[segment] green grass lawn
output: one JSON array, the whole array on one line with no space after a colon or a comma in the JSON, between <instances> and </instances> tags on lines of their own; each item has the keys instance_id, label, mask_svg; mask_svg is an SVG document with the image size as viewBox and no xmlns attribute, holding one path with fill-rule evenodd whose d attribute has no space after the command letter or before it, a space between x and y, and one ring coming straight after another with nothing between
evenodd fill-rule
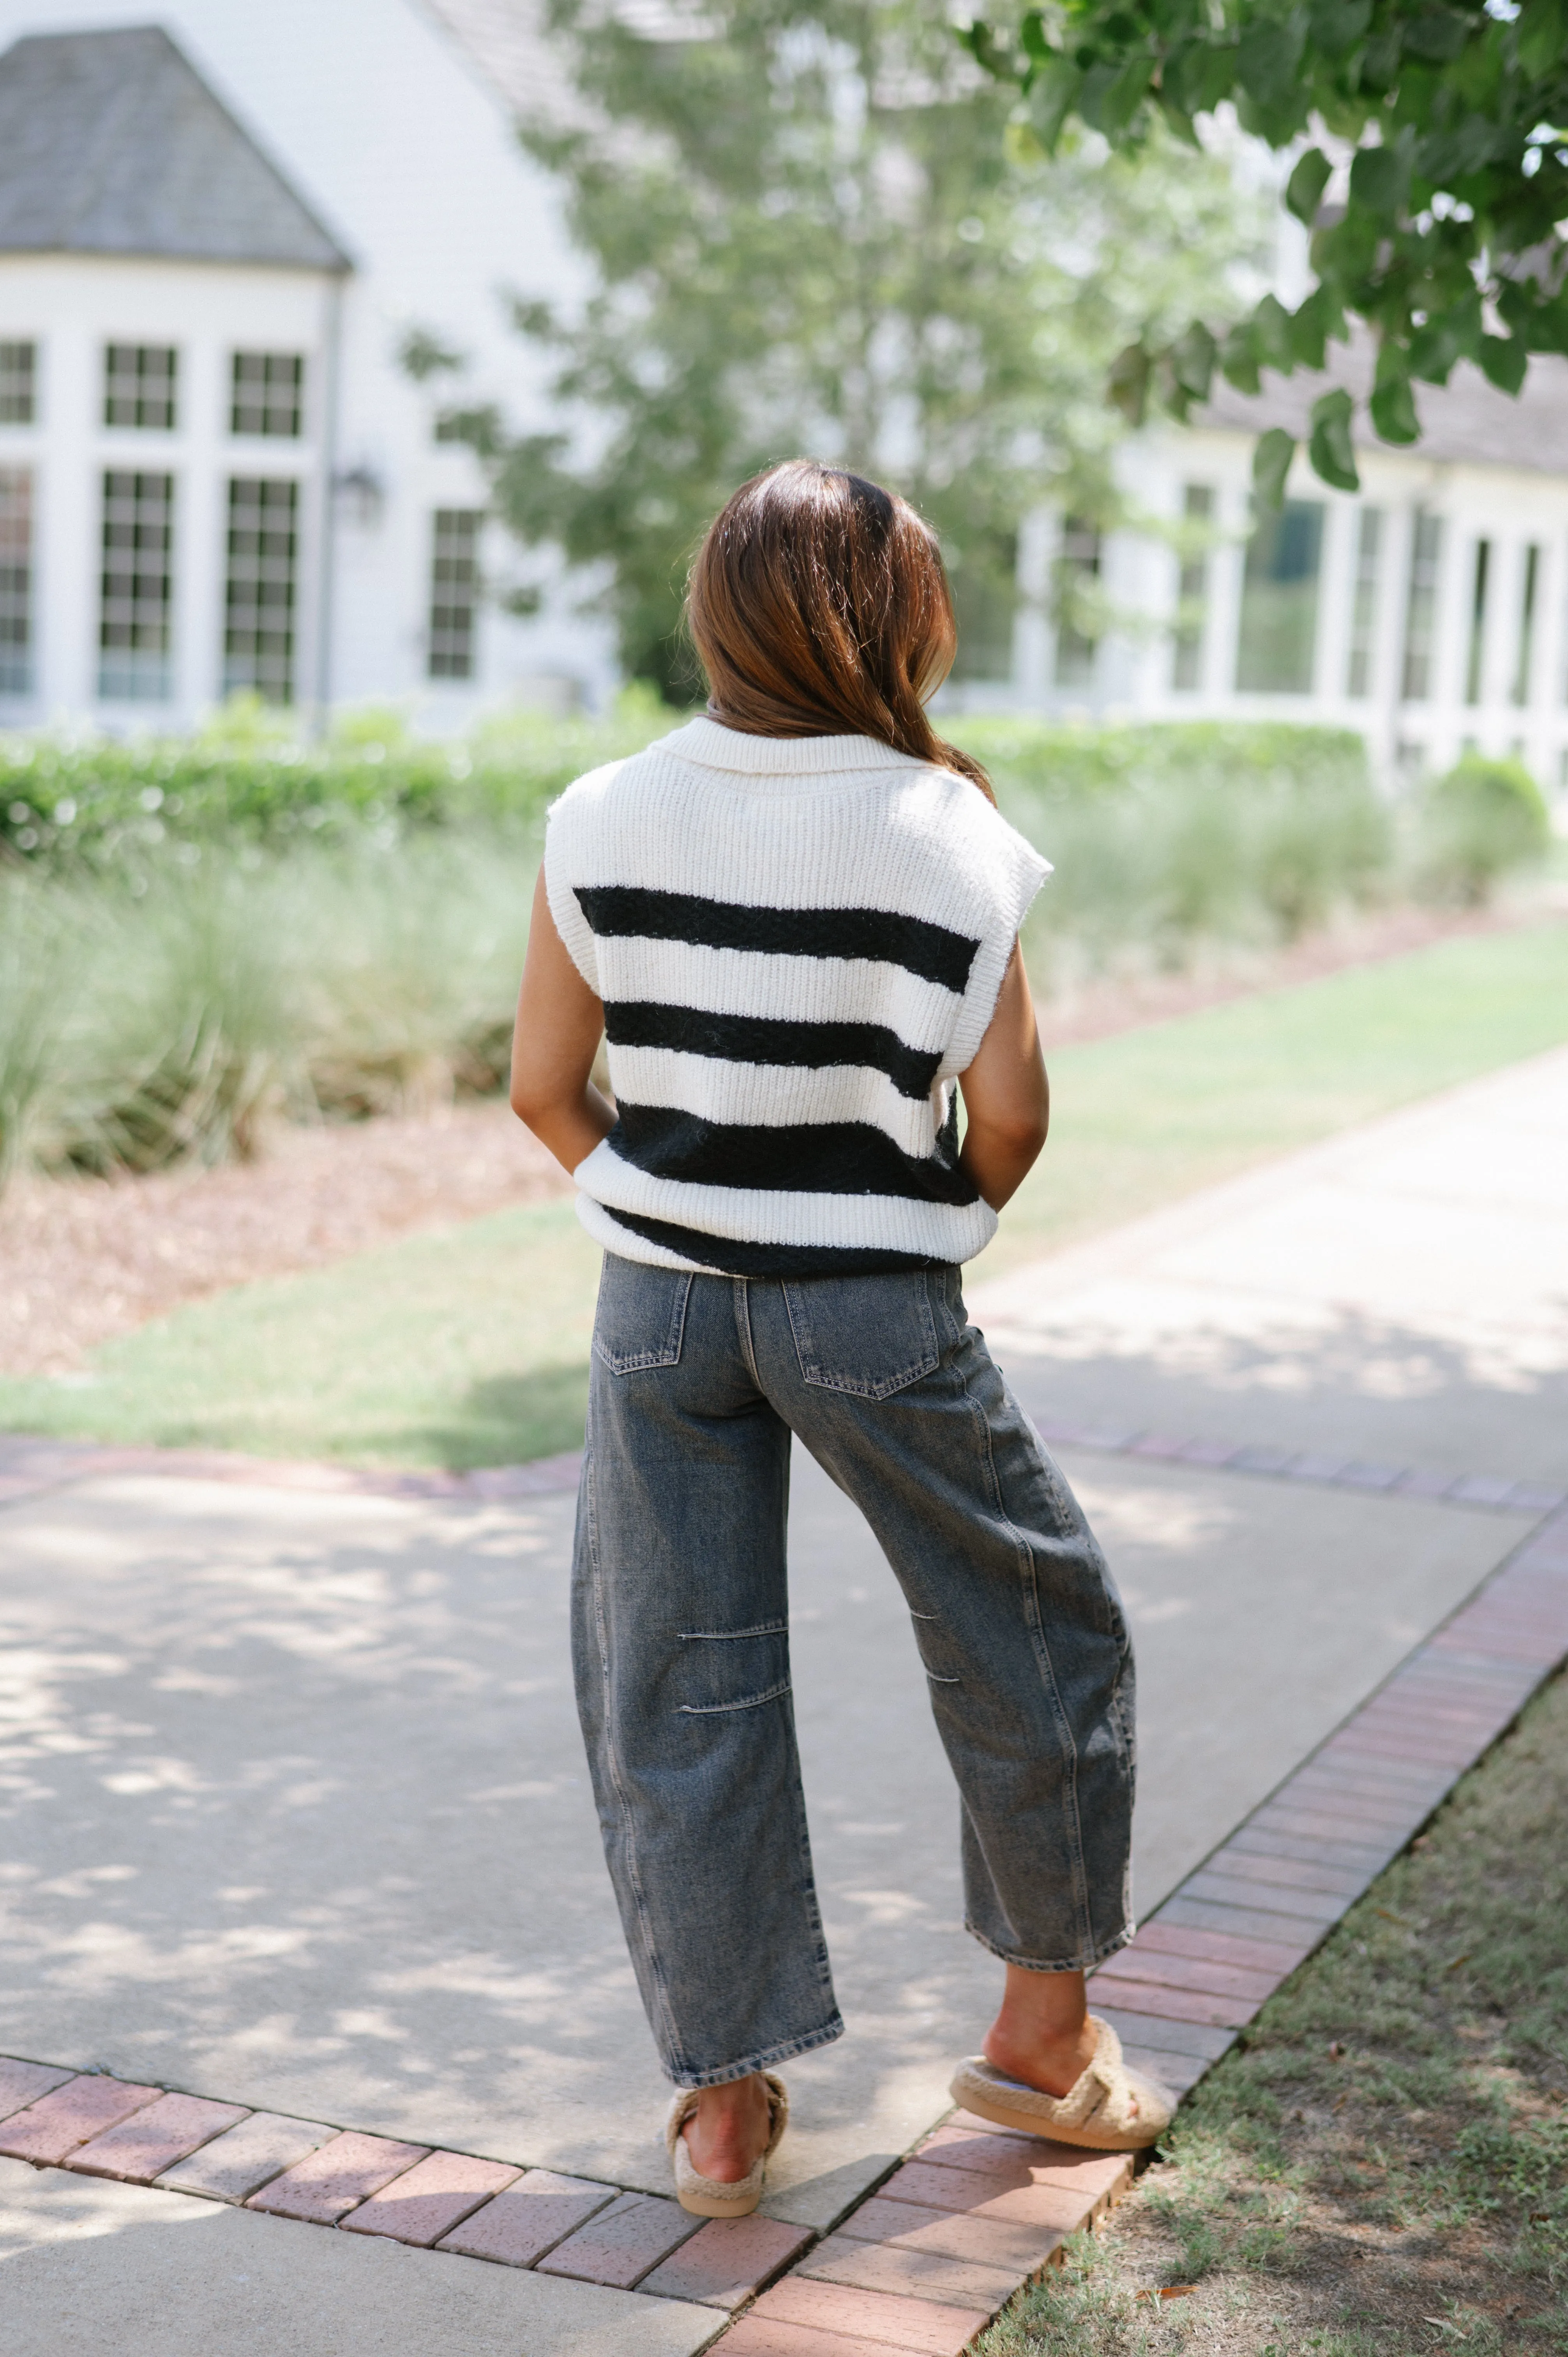
<instances>
[{"instance_id":1,"label":"green grass lawn","mask_svg":"<svg viewBox=\"0 0 1568 2357\"><path fill-rule=\"evenodd\" d=\"M323 1272L250 1285L154 1323L100 1350L86 1377L0 1381L0 1428L398 1465L464 1467L517 1460L574 1445L580 1437L597 1254L564 1204L518 1210L367 1253ZM987 1276L1255 1164L1568 1039L1568 925L1458 940L1054 1054L1052 1141L974 1274Z\"/></svg>"}]
</instances>

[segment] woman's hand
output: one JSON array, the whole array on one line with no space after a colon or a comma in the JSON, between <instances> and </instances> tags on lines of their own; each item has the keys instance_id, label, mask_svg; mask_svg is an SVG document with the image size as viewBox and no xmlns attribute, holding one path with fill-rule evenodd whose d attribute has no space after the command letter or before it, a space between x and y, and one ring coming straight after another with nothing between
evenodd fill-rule
<instances>
[{"instance_id":1,"label":"woman's hand","mask_svg":"<svg viewBox=\"0 0 1568 2357\"><path fill-rule=\"evenodd\" d=\"M1015 1191L1043 1149L1048 1131L1049 1091L1032 999L1019 945L1015 941L993 1014L975 1058L959 1080L966 1114L966 1130L960 1158L985 1202L998 1211Z\"/></svg>"},{"instance_id":2,"label":"woman's hand","mask_svg":"<svg viewBox=\"0 0 1568 2357\"><path fill-rule=\"evenodd\" d=\"M615 1125L615 1110L588 1077L604 1031L603 1006L578 972L562 941L550 910L542 867L537 882L512 1047L510 1090L511 1109L571 1173Z\"/></svg>"}]
</instances>

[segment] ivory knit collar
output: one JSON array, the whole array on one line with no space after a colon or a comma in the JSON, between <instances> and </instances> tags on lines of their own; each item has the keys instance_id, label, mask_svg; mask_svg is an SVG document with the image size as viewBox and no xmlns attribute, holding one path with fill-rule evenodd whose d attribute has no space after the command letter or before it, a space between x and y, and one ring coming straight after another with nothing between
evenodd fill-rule
<instances>
[{"instance_id":1,"label":"ivory knit collar","mask_svg":"<svg viewBox=\"0 0 1568 2357\"><path fill-rule=\"evenodd\" d=\"M700 716L649 748L710 768L754 777L799 778L926 765L878 740L858 734L783 738L757 736L736 730Z\"/></svg>"}]
</instances>

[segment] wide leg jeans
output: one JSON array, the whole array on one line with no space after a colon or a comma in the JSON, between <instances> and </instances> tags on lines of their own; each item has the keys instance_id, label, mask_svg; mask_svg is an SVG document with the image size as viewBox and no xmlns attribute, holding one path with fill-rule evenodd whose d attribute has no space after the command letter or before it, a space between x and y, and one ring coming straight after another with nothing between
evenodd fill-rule
<instances>
[{"instance_id":1,"label":"wide leg jeans","mask_svg":"<svg viewBox=\"0 0 1568 2357\"><path fill-rule=\"evenodd\" d=\"M965 1315L957 1269L784 1280L694 1275L609 1255L606 1255L594 1340L587 1446L579 1500L573 1591L576 1688L605 1849L644 2005L667 2075L684 2088L717 2084L824 2044L842 2033L813 1880L791 1706L785 1540L791 1434L865 1513L905 1594L960 1800L967 1929L999 1958L1042 1972L1089 1968L1131 1937L1128 1867L1133 1780L1133 1670L1117 1591L1079 1508Z\"/></svg>"}]
</instances>

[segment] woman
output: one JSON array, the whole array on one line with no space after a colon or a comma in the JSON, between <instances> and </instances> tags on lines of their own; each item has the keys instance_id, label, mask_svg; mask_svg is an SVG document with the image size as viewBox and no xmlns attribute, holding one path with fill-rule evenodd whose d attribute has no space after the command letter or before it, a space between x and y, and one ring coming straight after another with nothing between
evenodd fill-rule
<instances>
[{"instance_id":1,"label":"woman","mask_svg":"<svg viewBox=\"0 0 1568 2357\"><path fill-rule=\"evenodd\" d=\"M774 2066L841 2035L811 1875L789 1688L785 1521L792 1434L865 1512L905 1591L961 1800L967 1927L1005 1966L999 2013L952 2088L965 2107L1010 2127L1108 2148L1152 2143L1169 2120L1170 2098L1124 2068L1113 2031L1086 2013L1084 1972L1126 1942L1133 1754L1132 1657L1117 1597L1084 1518L965 1317L958 1278L1046 1142L1048 1095L1017 931L1048 866L999 816L979 765L936 737L924 706L953 660L955 623L935 539L906 503L850 473L797 460L743 486L708 532L690 580L689 627L712 687L708 713L636 757L579 779L552 811L517 1019L511 1103L578 1182L580 1217L604 1245L575 1569L575 1674L606 1851L643 2001L675 2097L667 2128L680 2201L703 2216L754 2210L787 2110ZM588 1078L603 1034L615 1105Z\"/></svg>"}]
</instances>

